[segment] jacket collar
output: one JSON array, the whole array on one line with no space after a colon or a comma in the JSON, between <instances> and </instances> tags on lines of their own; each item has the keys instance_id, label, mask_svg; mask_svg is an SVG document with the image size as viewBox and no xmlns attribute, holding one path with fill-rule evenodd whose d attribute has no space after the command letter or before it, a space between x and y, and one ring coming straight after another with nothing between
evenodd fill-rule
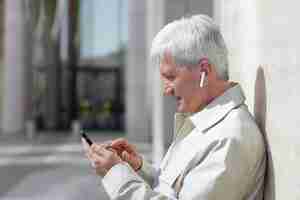
<instances>
[{"instance_id":1,"label":"jacket collar","mask_svg":"<svg viewBox=\"0 0 300 200\"><path fill-rule=\"evenodd\" d=\"M174 118L174 133L173 140L181 138L185 136L194 128L195 128L193 123L191 122L190 117L193 114L191 113L175 113Z\"/></svg>"},{"instance_id":2,"label":"jacket collar","mask_svg":"<svg viewBox=\"0 0 300 200\"><path fill-rule=\"evenodd\" d=\"M240 106L240 105L244 103L245 99L245 97L241 88L239 84L236 84L236 85L228 89L220 96L216 98L210 103L202 110L194 114L190 117L190 119L196 128L200 131L204 133L210 128L223 119L224 119L227 114L233 109Z\"/></svg>"}]
</instances>

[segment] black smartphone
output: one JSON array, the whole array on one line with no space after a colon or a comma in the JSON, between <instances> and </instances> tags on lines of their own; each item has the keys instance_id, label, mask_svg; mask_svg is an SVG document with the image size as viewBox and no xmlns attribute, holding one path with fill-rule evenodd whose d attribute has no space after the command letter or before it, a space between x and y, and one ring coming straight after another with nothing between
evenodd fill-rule
<instances>
[{"instance_id":1,"label":"black smartphone","mask_svg":"<svg viewBox=\"0 0 300 200\"><path fill-rule=\"evenodd\" d=\"M90 146L93 144L92 140L88 137L84 131L85 130L81 130L80 132L82 138L83 137Z\"/></svg>"}]
</instances>

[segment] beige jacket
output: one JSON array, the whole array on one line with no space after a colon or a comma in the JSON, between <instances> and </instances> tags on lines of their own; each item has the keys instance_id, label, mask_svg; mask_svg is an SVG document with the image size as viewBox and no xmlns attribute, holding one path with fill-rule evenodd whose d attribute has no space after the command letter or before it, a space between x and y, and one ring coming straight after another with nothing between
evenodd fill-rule
<instances>
[{"instance_id":1,"label":"beige jacket","mask_svg":"<svg viewBox=\"0 0 300 200\"><path fill-rule=\"evenodd\" d=\"M137 173L126 163L115 165L111 169L102 180L104 186L111 199L142 200L166 200L170 199L193 200L216 200L220 199L225 200L259 200L263 199L263 186L266 161L266 157L263 137L256 125L254 120L244 103L245 99L239 84L227 90L222 96L217 98L212 102L203 110L187 118L177 115L175 119L175 131L176 135L175 139L164 158L158 171L145 161L141 170Z\"/></svg>"}]
</instances>

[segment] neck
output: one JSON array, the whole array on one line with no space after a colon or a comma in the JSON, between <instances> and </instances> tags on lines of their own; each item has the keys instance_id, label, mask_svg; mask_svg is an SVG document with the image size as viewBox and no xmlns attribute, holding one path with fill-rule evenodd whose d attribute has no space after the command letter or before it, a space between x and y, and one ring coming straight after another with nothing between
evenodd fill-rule
<instances>
[{"instance_id":1,"label":"neck","mask_svg":"<svg viewBox=\"0 0 300 200\"><path fill-rule=\"evenodd\" d=\"M236 85L232 82L224 81L218 81L220 82L216 82L214 86L210 87L210 89L208 89L208 92L206 104L207 105L212 101L219 96L220 96L228 89L234 85Z\"/></svg>"},{"instance_id":2,"label":"neck","mask_svg":"<svg viewBox=\"0 0 300 200\"><path fill-rule=\"evenodd\" d=\"M198 112L202 110L217 97L222 95L225 91L234 85L236 84L232 82L222 81L218 81L220 82L216 82L214 85L210 85L210 86L207 90L206 94L203 95L201 101L202 102L204 102L200 105L198 105L194 108L197 108L192 112Z\"/></svg>"}]
</instances>

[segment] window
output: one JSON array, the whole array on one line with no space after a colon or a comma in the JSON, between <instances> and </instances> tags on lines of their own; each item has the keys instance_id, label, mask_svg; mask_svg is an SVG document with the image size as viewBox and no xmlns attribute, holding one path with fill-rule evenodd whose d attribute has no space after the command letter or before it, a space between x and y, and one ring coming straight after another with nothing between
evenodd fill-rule
<instances>
[{"instance_id":1,"label":"window","mask_svg":"<svg viewBox=\"0 0 300 200\"><path fill-rule=\"evenodd\" d=\"M99 129L124 129L124 98L123 69L125 65L125 60L127 49L128 33L127 29L128 19L128 6L127 1L121 0L112 0L108 1L102 0L91 0L87 1L81 0L80 11L80 51L77 82L78 100L80 108L79 117L84 128Z\"/></svg>"}]
</instances>

